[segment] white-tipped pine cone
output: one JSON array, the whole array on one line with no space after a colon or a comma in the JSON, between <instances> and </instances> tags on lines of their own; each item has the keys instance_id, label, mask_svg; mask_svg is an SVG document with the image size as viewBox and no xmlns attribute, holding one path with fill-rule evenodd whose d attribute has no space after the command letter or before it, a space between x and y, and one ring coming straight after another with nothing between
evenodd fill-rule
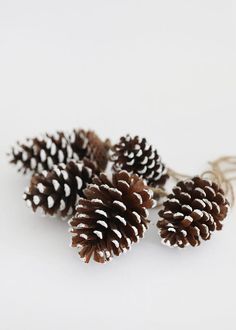
<instances>
[{"instance_id":1,"label":"white-tipped pine cone","mask_svg":"<svg viewBox=\"0 0 236 330\"><path fill-rule=\"evenodd\" d=\"M148 144L145 138L142 139L137 136L133 138L129 135L120 138L119 143L113 146L112 151L111 160L114 162L113 169L115 171L125 170L131 173L134 173L145 179L148 185L154 187L163 186L168 178L167 170L156 150L153 149L151 145Z\"/></svg>"},{"instance_id":2,"label":"white-tipped pine cone","mask_svg":"<svg viewBox=\"0 0 236 330\"><path fill-rule=\"evenodd\" d=\"M72 247L78 248L80 257L87 263L93 258L96 262L103 263L112 259L115 254L117 256L130 249L132 243L138 242L143 236L148 224L148 209L153 206L152 193L144 183L142 179L136 175L130 174L124 170L113 175L112 183L105 174L101 174L93 179L93 183L86 188L84 192L85 198L80 200L77 208L77 212L69 223L71 227L72 239Z\"/></svg>"},{"instance_id":3,"label":"white-tipped pine cone","mask_svg":"<svg viewBox=\"0 0 236 330\"><path fill-rule=\"evenodd\" d=\"M74 161L70 161L66 164L55 165L51 171L44 170L41 174L37 173L33 175L29 186L23 196L28 206L32 208L34 212L38 209L41 209L42 213L50 215L57 215L64 217L74 214L76 205L79 199L84 196L83 191L92 180L93 176L98 173L94 163L86 159L83 161L76 162Z\"/></svg>"},{"instance_id":4,"label":"white-tipped pine cone","mask_svg":"<svg viewBox=\"0 0 236 330\"><path fill-rule=\"evenodd\" d=\"M170 246L177 246L182 248L188 245L195 246L200 245L201 240L209 240L213 231L222 229L222 222L226 217L228 212L229 204L224 194L224 191L214 182L198 177L194 177L194 178L179 182L173 189L173 193L168 196L163 208L159 213L161 219L157 224L161 238L162 238L164 243Z\"/></svg>"},{"instance_id":5,"label":"white-tipped pine cone","mask_svg":"<svg viewBox=\"0 0 236 330\"><path fill-rule=\"evenodd\" d=\"M19 171L25 173L29 171L41 173L44 170L51 170L53 166L62 163L66 164L71 159L78 161L79 160L83 160L85 157L96 163L98 168L104 170L106 167L108 159L108 149L106 144L100 140L100 138L92 131L86 131L80 129L74 130L69 134L62 132L58 132L54 135L46 134L41 137L36 137L32 139L28 139L23 143L17 142L15 146L11 150L9 154L10 158L10 162L16 165Z\"/></svg>"}]
</instances>

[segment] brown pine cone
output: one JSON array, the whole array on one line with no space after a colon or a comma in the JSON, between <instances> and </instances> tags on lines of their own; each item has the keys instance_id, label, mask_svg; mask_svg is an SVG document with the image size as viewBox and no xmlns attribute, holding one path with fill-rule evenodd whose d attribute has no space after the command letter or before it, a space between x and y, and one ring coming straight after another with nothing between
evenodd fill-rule
<instances>
[{"instance_id":1,"label":"brown pine cone","mask_svg":"<svg viewBox=\"0 0 236 330\"><path fill-rule=\"evenodd\" d=\"M105 170L108 162L108 157L109 145L110 141L108 140L104 141L103 143L99 137L98 137L94 131L89 131L85 134L88 140L87 148L86 157L93 161L97 164L97 167L103 171Z\"/></svg>"},{"instance_id":2,"label":"brown pine cone","mask_svg":"<svg viewBox=\"0 0 236 330\"><path fill-rule=\"evenodd\" d=\"M163 243L172 246L177 246L182 248L190 244L190 245L195 246L200 245L201 240L209 240L213 231L222 229L222 222L226 217L228 212L229 204L225 197L224 192L216 183L199 177L195 177L189 180L181 181L173 188L173 193L169 195L167 201L163 203L164 207L159 213L160 217L162 218L157 224Z\"/></svg>"},{"instance_id":3,"label":"brown pine cone","mask_svg":"<svg viewBox=\"0 0 236 330\"><path fill-rule=\"evenodd\" d=\"M71 134L67 134L63 132L58 132L54 135L46 134L43 136L38 138L28 139L23 143L17 142L16 146L12 148L9 154L10 158L10 163L17 164L18 170L24 173L31 171L40 173L43 170L50 170L54 167L52 166L61 163L67 163L70 159L79 160L83 160L85 157L95 162L100 169L104 170L107 164L108 158L108 151L107 147L94 132L90 131L87 132L83 130L73 130Z\"/></svg>"},{"instance_id":4,"label":"brown pine cone","mask_svg":"<svg viewBox=\"0 0 236 330\"><path fill-rule=\"evenodd\" d=\"M74 161L70 161L66 164L55 165L53 169L49 172L45 170L39 174L37 173L33 175L29 186L23 196L28 206L32 208L34 212L39 208L46 214L53 215L58 215L64 217L75 213L75 207L78 202L79 198L83 197L83 191L92 180L93 175L98 173L94 163L86 159L83 161L76 162Z\"/></svg>"},{"instance_id":5,"label":"brown pine cone","mask_svg":"<svg viewBox=\"0 0 236 330\"><path fill-rule=\"evenodd\" d=\"M145 138L142 139L137 136L133 138L129 135L125 137L121 137L119 143L115 145L112 149L111 161L114 161L113 170L116 171L125 170L131 173L136 173L141 177L146 180L147 184L152 187L163 186L168 178L167 170L156 150L153 150L152 146L148 144Z\"/></svg>"},{"instance_id":6,"label":"brown pine cone","mask_svg":"<svg viewBox=\"0 0 236 330\"><path fill-rule=\"evenodd\" d=\"M147 220L148 214L147 210L153 206L152 193L140 178L136 175L130 174L125 171L114 174L111 182L104 173L93 179L93 184L89 185L84 192L86 199L80 199L75 215L69 223L71 227L72 239L72 247L78 248L80 257L87 263L93 258L96 262L103 263L112 259L114 255L118 256L123 252L129 250L132 243L138 242L139 238L142 238L147 227L149 221Z\"/></svg>"}]
</instances>

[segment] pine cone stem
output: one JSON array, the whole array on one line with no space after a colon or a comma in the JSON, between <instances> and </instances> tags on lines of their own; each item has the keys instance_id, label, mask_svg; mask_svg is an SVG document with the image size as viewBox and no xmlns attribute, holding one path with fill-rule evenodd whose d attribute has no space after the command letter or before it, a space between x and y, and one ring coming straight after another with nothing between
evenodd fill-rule
<instances>
[{"instance_id":1,"label":"pine cone stem","mask_svg":"<svg viewBox=\"0 0 236 330\"><path fill-rule=\"evenodd\" d=\"M165 190L161 188L156 188L150 187L148 188L152 190L154 195L153 198L155 199L164 198L162 197L167 197L168 195L168 194Z\"/></svg>"},{"instance_id":2,"label":"pine cone stem","mask_svg":"<svg viewBox=\"0 0 236 330\"><path fill-rule=\"evenodd\" d=\"M236 156L223 156L211 162L209 162L211 169L212 170L204 172L202 176L206 175L210 175L211 176L217 181L219 185L224 191L230 202L231 207L235 204L235 193L232 181L236 179L234 176L230 177L229 174L231 174L236 173Z\"/></svg>"},{"instance_id":3,"label":"pine cone stem","mask_svg":"<svg viewBox=\"0 0 236 330\"><path fill-rule=\"evenodd\" d=\"M108 150L110 150L112 147L113 146L110 139L106 139L104 143L105 148Z\"/></svg>"}]
</instances>

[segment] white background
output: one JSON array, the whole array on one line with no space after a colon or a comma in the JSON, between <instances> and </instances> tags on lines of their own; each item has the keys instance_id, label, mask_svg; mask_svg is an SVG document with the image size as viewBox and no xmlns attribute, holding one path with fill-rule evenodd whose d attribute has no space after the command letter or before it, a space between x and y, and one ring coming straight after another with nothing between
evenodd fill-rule
<instances>
[{"instance_id":1,"label":"white background","mask_svg":"<svg viewBox=\"0 0 236 330\"><path fill-rule=\"evenodd\" d=\"M95 129L103 138L111 137L114 143L122 134L131 133L146 137L158 150L166 164L180 171L196 174L204 170L208 161L221 155L236 153L236 2L227 0L160 0L148 1L114 0L20 1L0 0L0 149L1 153L0 166L0 330L95 329L99 330L172 329L236 329L235 306L236 284L236 227L235 210L229 217L222 232L216 232L211 241L203 243L200 248L170 249L162 245L156 231L157 211L152 211L152 224L144 239L128 253L105 265L92 264L86 265L80 261L75 250L69 248L69 236L66 223L33 215L21 199L24 188L30 179L17 174L13 166L8 165L5 154L13 141L43 132L78 127Z\"/></svg>"}]
</instances>

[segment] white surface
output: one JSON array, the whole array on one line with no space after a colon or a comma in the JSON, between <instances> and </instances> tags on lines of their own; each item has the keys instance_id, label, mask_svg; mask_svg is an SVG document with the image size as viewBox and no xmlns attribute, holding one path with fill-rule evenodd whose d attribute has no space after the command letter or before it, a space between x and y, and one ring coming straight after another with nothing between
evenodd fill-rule
<instances>
[{"instance_id":1,"label":"white surface","mask_svg":"<svg viewBox=\"0 0 236 330\"><path fill-rule=\"evenodd\" d=\"M66 223L47 218L42 219L32 214L20 197L29 179L17 174L15 169L7 164L5 153L10 145L16 140L43 132L76 127L93 128L104 138L109 136L115 141L124 133L137 133L146 138L157 147L165 162L177 170L195 174L205 169L206 161L224 154L236 154L236 98L236 46L235 1L223 0L111 1L14 1L0 0L0 7L0 146L1 150L0 193L1 214L0 227L0 330L103 329L149 329L235 329L236 237L235 211L226 224L223 231L214 235L212 240L195 249L177 250L162 246L155 227L158 212L152 211L153 224L143 240L128 253L103 266L96 264L84 265L77 256L76 251L68 248L69 238Z\"/></svg>"}]
</instances>

